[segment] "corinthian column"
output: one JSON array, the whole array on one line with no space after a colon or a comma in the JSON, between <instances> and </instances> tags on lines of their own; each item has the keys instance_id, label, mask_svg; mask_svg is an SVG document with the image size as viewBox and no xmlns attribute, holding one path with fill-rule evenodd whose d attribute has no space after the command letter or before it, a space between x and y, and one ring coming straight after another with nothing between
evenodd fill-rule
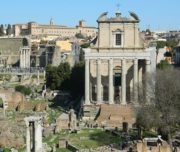
<instances>
[{"instance_id":1,"label":"corinthian column","mask_svg":"<svg viewBox=\"0 0 180 152\"><path fill-rule=\"evenodd\" d=\"M22 49L20 49L20 68L22 68L23 64L22 53Z\"/></svg>"},{"instance_id":2,"label":"corinthian column","mask_svg":"<svg viewBox=\"0 0 180 152\"><path fill-rule=\"evenodd\" d=\"M100 103L102 102L101 93L101 61L99 58L97 61L97 103L101 104Z\"/></svg>"},{"instance_id":3,"label":"corinthian column","mask_svg":"<svg viewBox=\"0 0 180 152\"><path fill-rule=\"evenodd\" d=\"M24 65L23 63L23 68L26 68L26 51L27 50L23 49L23 61Z\"/></svg>"},{"instance_id":4,"label":"corinthian column","mask_svg":"<svg viewBox=\"0 0 180 152\"><path fill-rule=\"evenodd\" d=\"M146 69L145 73L146 71L145 76L146 76L145 83L145 91L147 104L151 103L150 102L150 96L151 88L150 84L151 86L150 82L149 78L150 79L151 65L151 61L150 60L146 60L146 66L145 71Z\"/></svg>"},{"instance_id":5,"label":"corinthian column","mask_svg":"<svg viewBox=\"0 0 180 152\"><path fill-rule=\"evenodd\" d=\"M138 59L134 59L134 67L133 74L134 72L133 77L133 94L134 102L137 103L138 99Z\"/></svg>"},{"instance_id":6,"label":"corinthian column","mask_svg":"<svg viewBox=\"0 0 180 152\"><path fill-rule=\"evenodd\" d=\"M121 90L122 93L122 98L121 103L122 105L126 105L126 60L124 59L120 62L122 62L122 80L121 78L122 83L121 81L122 87L121 86L122 92Z\"/></svg>"},{"instance_id":7,"label":"corinthian column","mask_svg":"<svg viewBox=\"0 0 180 152\"><path fill-rule=\"evenodd\" d=\"M114 93L113 79L113 59L110 59L109 62L109 104L113 104L113 102L114 100L113 101L114 97L113 99Z\"/></svg>"},{"instance_id":8,"label":"corinthian column","mask_svg":"<svg viewBox=\"0 0 180 152\"><path fill-rule=\"evenodd\" d=\"M89 76L90 78L89 73L90 75L89 70L89 59L86 59L85 62L85 104L88 105L90 104L89 95L89 85L90 81Z\"/></svg>"}]
</instances>

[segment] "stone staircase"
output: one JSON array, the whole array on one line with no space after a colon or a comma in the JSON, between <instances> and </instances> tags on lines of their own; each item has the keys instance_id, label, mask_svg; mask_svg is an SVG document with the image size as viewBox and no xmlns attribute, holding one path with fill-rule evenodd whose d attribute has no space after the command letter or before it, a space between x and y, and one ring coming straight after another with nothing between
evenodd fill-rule
<instances>
[{"instance_id":1,"label":"stone staircase","mask_svg":"<svg viewBox=\"0 0 180 152\"><path fill-rule=\"evenodd\" d=\"M121 128L123 127L123 123L128 123L128 124L131 128L132 126L135 122L135 116L133 107L129 105L101 105L99 115L97 119L98 124L104 126L112 128L119 127L117 128Z\"/></svg>"}]
</instances>

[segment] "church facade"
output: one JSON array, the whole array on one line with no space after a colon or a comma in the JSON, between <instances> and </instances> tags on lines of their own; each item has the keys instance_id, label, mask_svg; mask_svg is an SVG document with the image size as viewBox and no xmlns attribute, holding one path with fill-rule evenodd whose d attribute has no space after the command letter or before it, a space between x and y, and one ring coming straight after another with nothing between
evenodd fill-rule
<instances>
[{"instance_id":1,"label":"church facade","mask_svg":"<svg viewBox=\"0 0 180 152\"><path fill-rule=\"evenodd\" d=\"M98 24L98 36L95 44L90 47L91 48L84 49L85 55L85 105L89 105L93 104L97 105L106 104L114 104L125 105L129 103L136 103L138 99L139 84L144 84L144 87L148 85L143 80L144 76L149 73L154 73L156 69L156 48L152 47L146 48L144 45L144 41L141 39L139 29L139 23L140 21L138 17L135 13L130 12L130 18L123 17L119 11L117 11L115 17L108 17L107 12L102 14L97 20Z\"/></svg>"}]
</instances>

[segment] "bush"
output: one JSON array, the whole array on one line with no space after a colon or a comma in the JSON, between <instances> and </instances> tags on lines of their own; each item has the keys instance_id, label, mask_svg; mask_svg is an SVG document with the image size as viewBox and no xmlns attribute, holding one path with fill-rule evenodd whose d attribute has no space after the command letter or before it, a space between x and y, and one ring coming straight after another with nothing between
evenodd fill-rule
<instances>
[{"instance_id":1,"label":"bush","mask_svg":"<svg viewBox=\"0 0 180 152\"><path fill-rule=\"evenodd\" d=\"M32 92L31 88L20 85L18 86L16 86L15 89L16 91L20 92L25 95L30 95Z\"/></svg>"},{"instance_id":2,"label":"bush","mask_svg":"<svg viewBox=\"0 0 180 152\"><path fill-rule=\"evenodd\" d=\"M163 70L171 67L171 66L168 61L164 60L160 60L162 61L157 65L157 68Z\"/></svg>"}]
</instances>

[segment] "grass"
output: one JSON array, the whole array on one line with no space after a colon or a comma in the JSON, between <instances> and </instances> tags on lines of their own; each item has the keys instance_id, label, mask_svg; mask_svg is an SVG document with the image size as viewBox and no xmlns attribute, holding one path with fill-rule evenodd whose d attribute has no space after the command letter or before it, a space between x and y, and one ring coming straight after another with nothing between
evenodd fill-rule
<instances>
[{"instance_id":1,"label":"grass","mask_svg":"<svg viewBox=\"0 0 180 152\"><path fill-rule=\"evenodd\" d=\"M146 137L157 137L158 136L157 133L150 131L144 131L143 134L144 139Z\"/></svg>"},{"instance_id":2,"label":"grass","mask_svg":"<svg viewBox=\"0 0 180 152\"><path fill-rule=\"evenodd\" d=\"M4 148L4 152L10 152L12 151L8 148Z\"/></svg>"},{"instance_id":3,"label":"grass","mask_svg":"<svg viewBox=\"0 0 180 152\"><path fill-rule=\"evenodd\" d=\"M59 110L57 109L53 110L48 110L48 121L51 125L51 123L55 123L57 117L61 115L59 114L63 113Z\"/></svg>"},{"instance_id":4,"label":"grass","mask_svg":"<svg viewBox=\"0 0 180 152\"><path fill-rule=\"evenodd\" d=\"M75 146L81 149L88 148L97 148L99 146L107 145L111 144L115 144L113 145L118 146L122 140L121 138L113 135L109 132L106 132L100 129L84 129L86 130L82 130L80 133L76 134L69 134L69 141Z\"/></svg>"},{"instance_id":5,"label":"grass","mask_svg":"<svg viewBox=\"0 0 180 152\"><path fill-rule=\"evenodd\" d=\"M56 152L71 152L71 151L65 148L59 148L61 149L57 149Z\"/></svg>"},{"instance_id":6,"label":"grass","mask_svg":"<svg viewBox=\"0 0 180 152\"><path fill-rule=\"evenodd\" d=\"M18 152L24 152L26 148L24 147L20 148L19 147Z\"/></svg>"},{"instance_id":7,"label":"grass","mask_svg":"<svg viewBox=\"0 0 180 152\"><path fill-rule=\"evenodd\" d=\"M59 136L57 135L52 135L54 136L50 136L48 137L43 139L43 142L47 143L49 145L57 144L59 140Z\"/></svg>"},{"instance_id":8,"label":"grass","mask_svg":"<svg viewBox=\"0 0 180 152\"><path fill-rule=\"evenodd\" d=\"M45 142L49 145L57 144L61 139L63 140L65 139L69 141L72 144L78 148L81 149L98 148L96 147L107 145L113 144L115 146L113 147L118 147L119 145L122 141L121 137L112 135L110 132L106 132L100 129L83 129L85 130L81 130L80 133L73 133L69 134L67 131L63 131L60 133L56 135L51 136L44 139L44 143ZM64 150L66 151L68 152L65 148Z\"/></svg>"}]
</instances>

